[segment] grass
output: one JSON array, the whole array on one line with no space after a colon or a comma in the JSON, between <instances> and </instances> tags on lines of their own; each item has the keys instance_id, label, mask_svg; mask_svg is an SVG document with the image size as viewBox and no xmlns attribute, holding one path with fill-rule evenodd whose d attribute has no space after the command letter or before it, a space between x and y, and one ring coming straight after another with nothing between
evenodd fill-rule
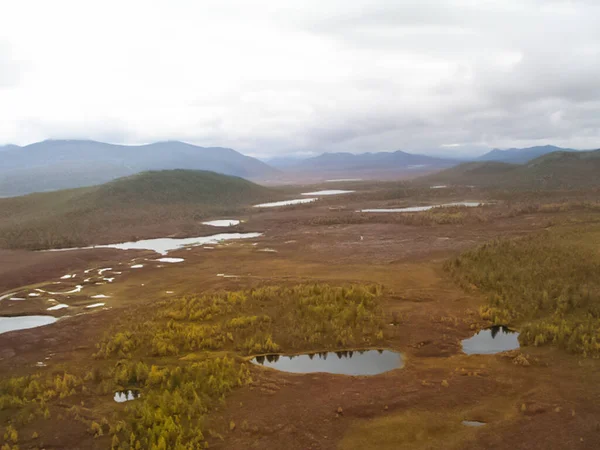
<instances>
[{"instance_id":1,"label":"grass","mask_svg":"<svg viewBox=\"0 0 600 450\"><path fill-rule=\"evenodd\" d=\"M191 233L200 228L199 220L212 216L238 213L246 207L258 202L269 201L277 197L277 192L240 178L203 171L173 170L172 171L146 172L98 186L29 195L20 197L0 199L0 248L22 248L34 250L88 245L98 243L98 239L115 233L125 239L133 238L141 227L158 226L171 223L181 232Z\"/></svg>"},{"instance_id":2,"label":"grass","mask_svg":"<svg viewBox=\"0 0 600 450\"><path fill-rule=\"evenodd\" d=\"M531 214L542 214L576 212L583 212L596 213L600 212L600 202L593 200L567 199L560 201L546 201L542 199L533 199L524 201L504 202L494 205L484 205L476 208L459 206L451 207L435 208L427 211L407 213L359 213L353 212L312 217L306 220L307 224L318 226L377 223L399 224L420 227L425 226L467 224L490 223L499 219L511 218ZM385 207L398 207L386 205Z\"/></svg>"},{"instance_id":3,"label":"grass","mask_svg":"<svg viewBox=\"0 0 600 450\"><path fill-rule=\"evenodd\" d=\"M520 342L525 345L555 345L569 352L594 357L600 357L600 271L600 225L590 225L568 228L554 229L521 239L501 240L484 245L448 262L445 267L465 289L477 289L487 296L488 304L481 309L482 317L498 324L512 324L521 328Z\"/></svg>"},{"instance_id":4,"label":"grass","mask_svg":"<svg viewBox=\"0 0 600 450\"><path fill-rule=\"evenodd\" d=\"M225 398L228 393L251 382L249 363L241 356L282 351L350 348L370 346L382 340L381 288L376 285L331 286L326 284L301 284L289 287L267 286L241 291L192 296L160 302L152 308L135 307L124 313L114 331L98 344L94 366L81 373L47 373L6 379L0 382L0 414L8 437L16 436L14 444L19 443L19 429L25 425L35 426L38 420L67 415L69 419L84 424L90 435L105 440L110 449L184 450L207 448L207 417ZM115 391L134 389L141 393L139 398L120 407L89 409L84 404L101 404L103 398L110 402Z\"/></svg>"},{"instance_id":5,"label":"grass","mask_svg":"<svg viewBox=\"0 0 600 450\"><path fill-rule=\"evenodd\" d=\"M100 344L97 356L103 358L113 357L130 358L140 353L155 356L177 355L204 350L227 350L246 355L295 350L314 350L369 346L383 338L380 301L381 287L374 285L370 286L354 285L346 287L337 287L321 284L308 284L289 287L265 287L244 291L220 293L196 297L187 297L160 303L155 313L145 321L138 320L136 324L123 331L118 332Z\"/></svg>"},{"instance_id":6,"label":"grass","mask_svg":"<svg viewBox=\"0 0 600 450\"><path fill-rule=\"evenodd\" d=\"M406 411L398 412L369 420L360 420L354 423L339 445L339 450L361 450L366 449L389 450L430 450L437 449L444 450L461 449L468 443L476 440L478 433L487 432L494 427L494 422L499 421L511 420L517 415L517 411L511 399L494 397L485 399L476 406L465 409L445 409L441 411L434 408L425 409L415 408ZM486 427L480 428L469 427L462 425L462 420L480 420L487 423Z\"/></svg>"}]
</instances>

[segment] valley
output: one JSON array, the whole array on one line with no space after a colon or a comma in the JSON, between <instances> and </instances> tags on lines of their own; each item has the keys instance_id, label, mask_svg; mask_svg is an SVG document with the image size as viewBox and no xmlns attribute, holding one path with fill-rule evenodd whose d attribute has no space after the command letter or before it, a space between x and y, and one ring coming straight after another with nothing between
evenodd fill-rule
<instances>
[{"instance_id":1,"label":"valley","mask_svg":"<svg viewBox=\"0 0 600 450\"><path fill-rule=\"evenodd\" d=\"M4 449L197 449L482 449L596 449L600 443L597 324L600 210L595 188L529 190L471 186L469 181L426 185L420 182L339 181L332 196L332 183L269 189L223 177L203 183L202 173L153 173L148 184L135 178L95 188L4 199L13 213L0 217L0 316L15 319L31 316L51 317L52 324L5 333L0 322L0 416ZM265 207L255 205L316 197L309 203ZM46 222L37 221L40 205L48 205ZM22 238L18 230L37 230ZM75 228L80 239L67 238ZM44 239L45 232L61 238Z\"/></svg>"}]
</instances>

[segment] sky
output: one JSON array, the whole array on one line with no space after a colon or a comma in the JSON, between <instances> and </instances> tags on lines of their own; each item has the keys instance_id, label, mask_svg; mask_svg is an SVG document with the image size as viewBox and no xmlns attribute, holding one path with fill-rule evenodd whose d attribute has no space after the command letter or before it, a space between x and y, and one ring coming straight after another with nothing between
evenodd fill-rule
<instances>
[{"instance_id":1,"label":"sky","mask_svg":"<svg viewBox=\"0 0 600 450\"><path fill-rule=\"evenodd\" d=\"M91 139L115 143L138 144L164 140L180 140L204 146L226 146L254 156L272 157L346 151L352 153L400 150L450 156L474 155L490 148L522 147L548 144L583 149L600 147L600 2L596 0L204 0L116 0L0 0L0 145L11 143L22 145L46 139Z\"/></svg>"}]
</instances>

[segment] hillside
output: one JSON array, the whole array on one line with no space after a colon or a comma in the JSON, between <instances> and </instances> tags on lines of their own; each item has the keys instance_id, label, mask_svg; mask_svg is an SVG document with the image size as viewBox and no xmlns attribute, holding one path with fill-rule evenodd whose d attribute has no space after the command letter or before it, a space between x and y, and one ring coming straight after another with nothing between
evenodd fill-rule
<instances>
[{"instance_id":1,"label":"hillside","mask_svg":"<svg viewBox=\"0 0 600 450\"><path fill-rule=\"evenodd\" d=\"M572 152L576 151L576 150L557 147L550 145L538 146L526 148L514 148L502 150L500 149L495 149L477 158L478 161L493 161L517 164L523 164L535 158L557 151Z\"/></svg>"},{"instance_id":2,"label":"hillside","mask_svg":"<svg viewBox=\"0 0 600 450\"><path fill-rule=\"evenodd\" d=\"M110 182L103 185L0 199L0 248L24 248L37 249L87 245L143 237L156 237L160 235L178 233L206 234L207 230L200 224L201 219L214 216L234 214L253 204L271 200L277 197L276 192L243 179L204 171L173 170L167 171L146 172Z\"/></svg>"},{"instance_id":3,"label":"hillside","mask_svg":"<svg viewBox=\"0 0 600 450\"><path fill-rule=\"evenodd\" d=\"M180 169L205 170L247 178L260 178L270 176L278 171L256 159L241 154L232 149L217 147L206 148L176 141L156 143L138 146L124 146L92 141L70 140L48 140L23 147L6 146L2 152L2 163L0 167L0 196L13 196L36 192L73 188L104 183L114 179L144 171Z\"/></svg>"},{"instance_id":4,"label":"hillside","mask_svg":"<svg viewBox=\"0 0 600 450\"><path fill-rule=\"evenodd\" d=\"M517 165L498 162L483 162L467 163L415 180L416 184L443 185L471 185L485 187L518 188L551 189L573 189L600 186L600 150L593 151L569 152L562 151L550 153L534 159L523 165Z\"/></svg>"}]
</instances>

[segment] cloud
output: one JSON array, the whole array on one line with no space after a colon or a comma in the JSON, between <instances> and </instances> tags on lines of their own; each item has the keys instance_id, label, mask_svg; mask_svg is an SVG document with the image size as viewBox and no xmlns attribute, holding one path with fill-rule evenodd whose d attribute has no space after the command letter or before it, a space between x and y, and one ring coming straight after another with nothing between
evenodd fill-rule
<instances>
[{"instance_id":1,"label":"cloud","mask_svg":"<svg viewBox=\"0 0 600 450\"><path fill-rule=\"evenodd\" d=\"M5 89L17 85L19 81L21 73L21 68L17 61L14 61L10 47L7 43L0 40L0 89Z\"/></svg>"},{"instance_id":2,"label":"cloud","mask_svg":"<svg viewBox=\"0 0 600 450\"><path fill-rule=\"evenodd\" d=\"M0 140L22 144L45 138L85 137L115 142L138 143L175 138L203 145L231 146L244 152L268 156L329 151L386 151L399 149L461 155L490 147L511 147L550 143L581 148L600 148L600 57L600 5L593 1L513 0L437 0L377 1L308 0L300 4L295 2L226 0L198 2L182 0L80 2L73 0L23 0L11 3L10 13L0 16L0 21L0 72Z\"/></svg>"}]
</instances>

